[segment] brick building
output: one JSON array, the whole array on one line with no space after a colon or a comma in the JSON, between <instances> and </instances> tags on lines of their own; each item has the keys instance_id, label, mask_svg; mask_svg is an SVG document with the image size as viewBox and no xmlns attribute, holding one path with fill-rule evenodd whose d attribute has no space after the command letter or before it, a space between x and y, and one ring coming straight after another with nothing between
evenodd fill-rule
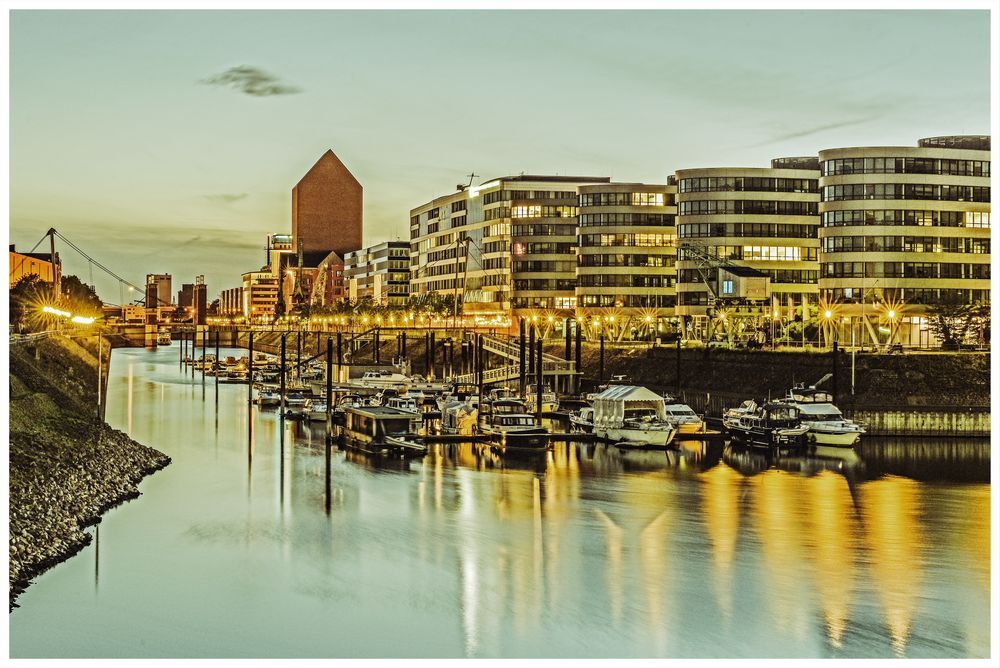
<instances>
[{"instance_id":1,"label":"brick building","mask_svg":"<svg viewBox=\"0 0 1000 668\"><path fill-rule=\"evenodd\" d=\"M348 252L361 249L362 240L362 186L332 151L328 149L292 190L292 249L297 251L301 240L301 249L306 258L305 266L314 267L330 252L335 252L342 258Z\"/></svg>"}]
</instances>

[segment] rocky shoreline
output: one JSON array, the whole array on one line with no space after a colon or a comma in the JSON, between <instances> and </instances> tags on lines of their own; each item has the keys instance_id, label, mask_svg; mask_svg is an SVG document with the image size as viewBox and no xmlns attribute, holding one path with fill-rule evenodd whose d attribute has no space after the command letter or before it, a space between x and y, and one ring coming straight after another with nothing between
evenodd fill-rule
<instances>
[{"instance_id":1,"label":"rocky shoreline","mask_svg":"<svg viewBox=\"0 0 1000 668\"><path fill-rule=\"evenodd\" d=\"M96 419L94 412L97 378L96 357L73 341L53 338L33 346L12 346L10 357L10 478L9 591L10 609L16 607L15 599L39 574L81 551L92 539L83 528L99 523L104 512L139 495L138 483L148 475L170 464L170 458L158 451L135 442L125 434ZM94 388L90 398L87 388Z\"/></svg>"}]
</instances>

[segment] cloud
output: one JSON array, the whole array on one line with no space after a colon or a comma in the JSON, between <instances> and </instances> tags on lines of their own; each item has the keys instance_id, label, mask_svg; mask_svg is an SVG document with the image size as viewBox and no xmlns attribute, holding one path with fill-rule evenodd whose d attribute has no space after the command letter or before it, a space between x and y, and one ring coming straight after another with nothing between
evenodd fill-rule
<instances>
[{"instance_id":1,"label":"cloud","mask_svg":"<svg viewBox=\"0 0 1000 668\"><path fill-rule=\"evenodd\" d=\"M290 84L282 83L280 79L256 67L243 65L231 68L222 73L200 81L202 84L229 87L251 96L262 97L296 94L302 92L301 88Z\"/></svg>"},{"instance_id":2,"label":"cloud","mask_svg":"<svg viewBox=\"0 0 1000 668\"><path fill-rule=\"evenodd\" d=\"M860 124L875 120L879 116L868 116L860 118L826 124L805 129L788 132L774 136L755 144L749 145L748 148L758 147L793 139L812 135L831 130Z\"/></svg>"},{"instance_id":3,"label":"cloud","mask_svg":"<svg viewBox=\"0 0 1000 668\"><path fill-rule=\"evenodd\" d=\"M233 194L226 193L207 195L202 196L207 200L216 203L223 203L228 204L248 198L249 194L244 192L245 193Z\"/></svg>"}]
</instances>

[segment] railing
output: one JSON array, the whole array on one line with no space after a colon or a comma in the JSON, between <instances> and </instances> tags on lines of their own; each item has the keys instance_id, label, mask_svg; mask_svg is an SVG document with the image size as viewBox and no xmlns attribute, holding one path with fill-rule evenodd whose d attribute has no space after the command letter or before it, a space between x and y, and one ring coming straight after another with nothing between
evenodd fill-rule
<instances>
[{"instance_id":1,"label":"railing","mask_svg":"<svg viewBox=\"0 0 1000 668\"><path fill-rule=\"evenodd\" d=\"M503 340L496 337L483 335L483 349L514 360L520 360L520 346ZM562 369L571 367L573 363L547 353L542 353L543 362L561 365ZM526 351L526 354L531 354L531 351Z\"/></svg>"},{"instance_id":2,"label":"railing","mask_svg":"<svg viewBox=\"0 0 1000 668\"><path fill-rule=\"evenodd\" d=\"M45 331L25 335L17 334L11 334L9 340L11 345L16 345L29 343L46 339L60 333L55 331Z\"/></svg>"}]
</instances>

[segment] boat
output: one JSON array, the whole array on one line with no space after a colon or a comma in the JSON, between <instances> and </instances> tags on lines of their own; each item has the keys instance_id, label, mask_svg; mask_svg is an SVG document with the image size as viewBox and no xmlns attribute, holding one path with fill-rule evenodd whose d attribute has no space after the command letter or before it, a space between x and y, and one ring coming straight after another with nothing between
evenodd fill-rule
<instances>
[{"instance_id":1,"label":"boat","mask_svg":"<svg viewBox=\"0 0 1000 668\"><path fill-rule=\"evenodd\" d=\"M409 423L412 416L396 409L380 406L346 408L344 425L338 428L339 437L345 445L373 455L384 455L392 453L403 454L411 453L413 449L405 447L398 442L390 443L386 437L397 438L408 432Z\"/></svg>"},{"instance_id":2,"label":"boat","mask_svg":"<svg viewBox=\"0 0 1000 668\"><path fill-rule=\"evenodd\" d=\"M171 333L168 331L162 331L158 333L157 342L158 346L166 345L170 345L172 342Z\"/></svg>"},{"instance_id":3,"label":"boat","mask_svg":"<svg viewBox=\"0 0 1000 668\"><path fill-rule=\"evenodd\" d=\"M281 397L279 392L272 390L262 390L258 395L257 402L262 407L280 406L281 401Z\"/></svg>"},{"instance_id":4,"label":"boat","mask_svg":"<svg viewBox=\"0 0 1000 668\"><path fill-rule=\"evenodd\" d=\"M738 407L724 410L722 417L723 426L727 429L737 426L741 417L754 413L758 407L756 401L752 400L746 400Z\"/></svg>"},{"instance_id":5,"label":"boat","mask_svg":"<svg viewBox=\"0 0 1000 668\"><path fill-rule=\"evenodd\" d=\"M595 396L593 410L593 433L597 438L616 443L627 443L630 447L655 446L664 447L672 441L677 431L675 425L669 420L665 410L666 402L662 396L644 387L629 385L615 385L609 387Z\"/></svg>"},{"instance_id":6,"label":"boat","mask_svg":"<svg viewBox=\"0 0 1000 668\"><path fill-rule=\"evenodd\" d=\"M685 434L700 433L705 430L705 423L702 417L686 404L679 402L669 396L665 396L665 410L667 419L675 425L679 434Z\"/></svg>"},{"instance_id":7,"label":"boat","mask_svg":"<svg viewBox=\"0 0 1000 668\"><path fill-rule=\"evenodd\" d=\"M559 403L556 393L549 388L545 387L542 392L541 401L541 413L551 413L557 411L559 407ZM538 412L536 404L538 397L538 388L536 384L529 384L526 389L525 404L529 412L536 413Z\"/></svg>"},{"instance_id":8,"label":"boat","mask_svg":"<svg viewBox=\"0 0 1000 668\"><path fill-rule=\"evenodd\" d=\"M305 396L298 392L287 392L285 398L284 405L291 407L297 407L305 405L306 400Z\"/></svg>"},{"instance_id":9,"label":"boat","mask_svg":"<svg viewBox=\"0 0 1000 668\"><path fill-rule=\"evenodd\" d=\"M325 401L317 400L308 400L303 406L309 420L314 421L325 421L327 418L327 404Z\"/></svg>"},{"instance_id":10,"label":"boat","mask_svg":"<svg viewBox=\"0 0 1000 668\"><path fill-rule=\"evenodd\" d=\"M783 402L771 401L739 416L735 422L731 422L726 427L733 439L747 444L753 447L761 447L765 448L778 447L794 448L801 447L805 442L805 435L809 427L801 423L799 408Z\"/></svg>"},{"instance_id":11,"label":"boat","mask_svg":"<svg viewBox=\"0 0 1000 668\"><path fill-rule=\"evenodd\" d=\"M364 387L376 389L383 389L387 388L398 389L404 386L408 386L412 383L409 377L397 372L375 371L366 371L361 378L354 381L358 385Z\"/></svg>"},{"instance_id":12,"label":"boat","mask_svg":"<svg viewBox=\"0 0 1000 668\"><path fill-rule=\"evenodd\" d=\"M809 428L806 437L807 442L818 445L844 447L853 447L865 431L863 426L844 417L840 410L832 403L832 395L828 392L818 389L814 386L798 385L789 390L788 394L779 401L799 408L801 422Z\"/></svg>"},{"instance_id":13,"label":"boat","mask_svg":"<svg viewBox=\"0 0 1000 668\"><path fill-rule=\"evenodd\" d=\"M468 435L472 435L475 431L478 419L478 397L469 397L463 400L455 399L445 404L441 414L441 429L446 433Z\"/></svg>"},{"instance_id":14,"label":"boat","mask_svg":"<svg viewBox=\"0 0 1000 668\"><path fill-rule=\"evenodd\" d=\"M571 430L576 433L593 433L594 425L594 408L587 406L569 414L569 418Z\"/></svg>"},{"instance_id":15,"label":"boat","mask_svg":"<svg viewBox=\"0 0 1000 668\"><path fill-rule=\"evenodd\" d=\"M524 402L515 398L502 398L492 401L489 410L481 415L479 423L479 431L484 434L490 436L494 444L498 444L504 449L522 449L545 450L548 444L548 430L541 425L537 416L528 413Z\"/></svg>"},{"instance_id":16,"label":"boat","mask_svg":"<svg viewBox=\"0 0 1000 668\"><path fill-rule=\"evenodd\" d=\"M385 439L386 443L404 453L418 455L426 453L428 448L423 439L406 434L386 434Z\"/></svg>"}]
</instances>

